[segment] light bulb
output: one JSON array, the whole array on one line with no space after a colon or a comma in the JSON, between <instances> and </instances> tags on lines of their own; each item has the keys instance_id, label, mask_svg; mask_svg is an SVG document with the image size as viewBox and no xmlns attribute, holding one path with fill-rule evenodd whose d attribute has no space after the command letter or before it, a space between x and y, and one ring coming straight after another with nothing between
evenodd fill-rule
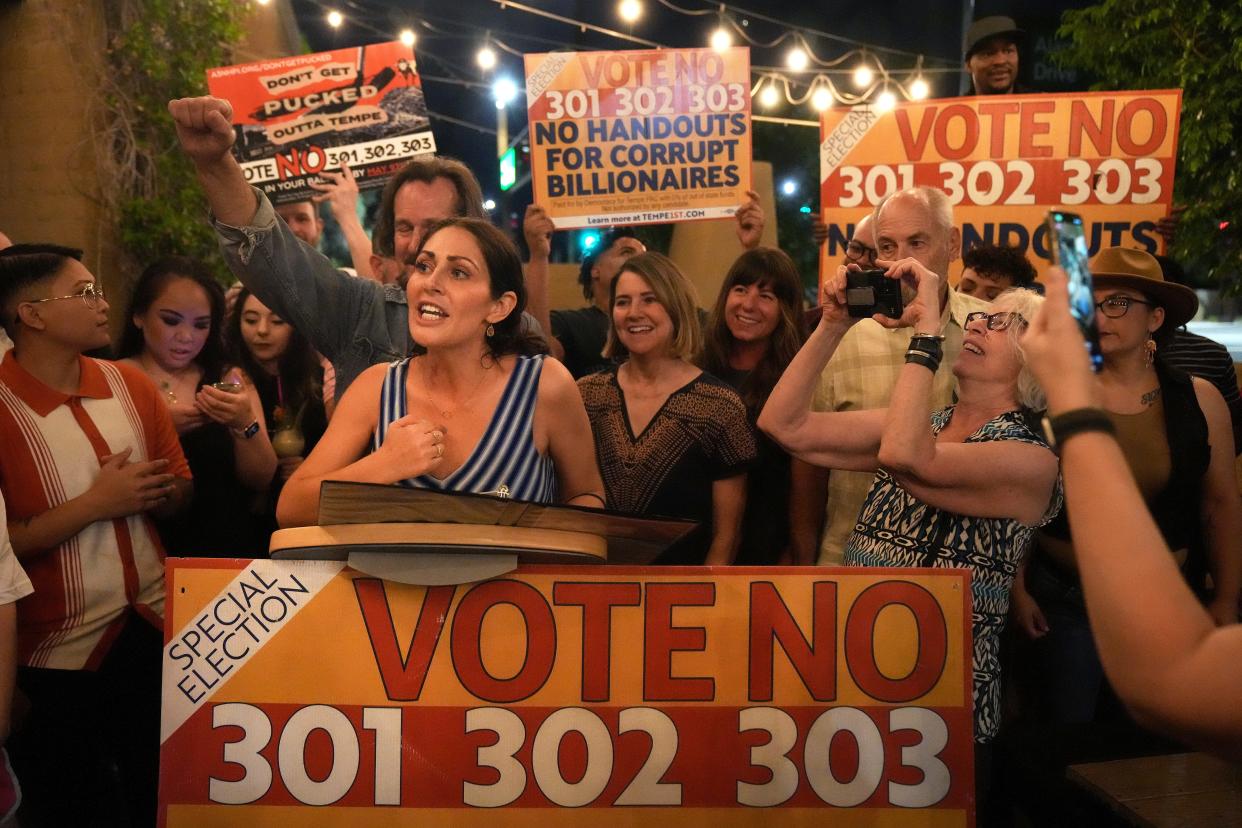
<instances>
[{"instance_id":1,"label":"light bulb","mask_svg":"<svg viewBox=\"0 0 1242 828\"><path fill-rule=\"evenodd\" d=\"M718 27L712 34L710 40L711 48L717 51L723 51L732 46L733 40L732 35L723 27Z\"/></svg>"},{"instance_id":2,"label":"light bulb","mask_svg":"<svg viewBox=\"0 0 1242 828\"><path fill-rule=\"evenodd\" d=\"M477 63L483 70L491 70L496 66L497 60L496 53L489 47L485 46L478 51L476 58Z\"/></svg>"},{"instance_id":3,"label":"light bulb","mask_svg":"<svg viewBox=\"0 0 1242 828\"><path fill-rule=\"evenodd\" d=\"M871 68L865 64L861 64L855 70L853 74L853 82L859 88L864 88L871 85L874 78L874 74Z\"/></svg>"},{"instance_id":4,"label":"light bulb","mask_svg":"<svg viewBox=\"0 0 1242 828\"><path fill-rule=\"evenodd\" d=\"M912 99L917 100L922 100L927 98L930 93L930 88L927 82L921 76L912 82L909 88L909 92Z\"/></svg>"},{"instance_id":5,"label":"light bulb","mask_svg":"<svg viewBox=\"0 0 1242 828\"><path fill-rule=\"evenodd\" d=\"M642 3L638 0L622 0L618 5L618 14L625 23L634 23L641 18L643 11Z\"/></svg>"},{"instance_id":6,"label":"light bulb","mask_svg":"<svg viewBox=\"0 0 1242 828\"><path fill-rule=\"evenodd\" d=\"M895 107L897 102L896 97L893 92L885 89L878 97L876 101L876 109L880 112L887 112L891 110Z\"/></svg>"},{"instance_id":7,"label":"light bulb","mask_svg":"<svg viewBox=\"0 0 1242 828\"><path fill-rule=\"evenodd\" d=\"M814 109L821 112L826 110L832 106L833 98L831 91L827 88L822 86L813 93L811 99L811 103Z\"/></svg>"},{"instance_id":8,"label":"light bulb","mask_svg":"<svg viewBox=\"0 0 1242 828\"><path fill-rule=\"evenodd\" d=\"M809 62L809 58L806 51L801 48L795 47L787 54L786 61L788 68L794 71L800 71L805 70Z\"/></svg>"},{"instance_id":9,"label":"light bulb","mask_svg":"<svg viewBox=\"0 0 1242 828\"><path fill-rule=\"evenodd\" d=\"M780 95L775 82L771 82L764 85L759 95L759 99L762 106L766 108L773 108L779 103Z\"/></svg>"},{"instance_id":10,"label":"light bulb","mask_svg":"<svg viewBox=\"0 0 1242 828\"><path fill-rule=\"evenodd\" d=\"M344 20L343 14L336 10L330 10L327 16L327 21L329 25L335 29L340 27Z\"/></svg>"},{"instance_id":11,"label":"light bulb","mask_svg":"<svg viewBox=\"0 0 1242 828\"><path fill-rule=\"evenodd\" d=\"M402 44L408 48L412 48L416 41L416 36L413 30L408 28L401 31L399 39Z\"/></svg>"}]
</instances>

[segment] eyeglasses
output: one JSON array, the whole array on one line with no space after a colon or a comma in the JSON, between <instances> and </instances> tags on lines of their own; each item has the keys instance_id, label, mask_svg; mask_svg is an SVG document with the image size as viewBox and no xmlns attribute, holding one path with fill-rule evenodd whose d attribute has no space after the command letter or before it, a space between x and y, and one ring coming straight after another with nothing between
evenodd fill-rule
<instances>
[{"instance_id":1,"label":"eyeglasses","mask_svg":"<svg viewBox=\"0 0 1242 828\"><path fill-rule=\"evenodd\" d=\"M1120 318L1126 315L1132 304L1139 304L1151 307L1156 307L1156 303L1124 296L1111 296L1095 304L1096 308L1108 318Z\"/></svg>"},{"instance_id":2,"label":"eyeglasses","mask_svg":"<svg viewBox=\"0 0 1242 828\"><path fill-rule=\"evenodd\" d=\"M104 289L96 283L87 283L79 293L36 300L31 300L29 304L37 304L68 299L81 299L89 309L97 309L100 301L105 299Z\"/></svg>"},{"instance_id":3,"label":"eyeglasses","mask_svg":"<svg viewBox=\"0 0 1242 828\"><path fill-rule=\"evenodd\" d=\"M874 263L878 254L876 249L854 240L850 240L845 249L845 257L847 261L857 263L865 262Z\"/></svg>"},{"instance_id":4,"label":"eyeglasses","mask_svg":"<svg viewBox=\"0 0 1242 828\"><path fill-rule=\"evenodd\" d=\"M1025 328L1028 324L1027 320L1020 314L1016 312L998 312L989 314L981 311L968 313L965 319L966 327L980 320L984 320L987 329L994 331L1004 331L1016 322Z\"/></svg>"}]
</instances>

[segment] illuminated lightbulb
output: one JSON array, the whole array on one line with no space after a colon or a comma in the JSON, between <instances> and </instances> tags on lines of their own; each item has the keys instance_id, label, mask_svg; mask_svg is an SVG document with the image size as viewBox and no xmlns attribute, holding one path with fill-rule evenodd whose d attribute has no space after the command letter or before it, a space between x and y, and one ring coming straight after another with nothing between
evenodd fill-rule
<instances>
[{"instance_id":1,"label":"illuminated lightbulb","mask_svg":"<svg viewBox=\"0 0 1242 828\"><path fill-rule=\"evenodd\" d=\"M813 94L811 98L811 103L814 109L821 112L826 110L831 107L833 100L831 91L825 87L821 86Z\"/></svg>"},{"instance_id":2,"label":"illuminated lightbulb","mask_svg":"<svg viewBox=\"0 0 1242 828\"><path fill-rule=\"evenodd\" d=\"M805 70L809 62L809 58L805 50L796 47L787 54L786 61L788 68L794 71L800 71Z\"/></svg>"},{"instance_id":3,"label":"illuminated lightbulb","mask_svg":"<svg viewBox=\"0 0 1242 828\"><path fill-rule=\"evenodd\" d=\"M642 3L637 0L622 0L618 5L618 14L622 20L628 23L634 23L642 16L643 10Z\"/></svg>"},{"instance_id":4,"label":"illuminated lightbulb","mask_svg":"<svg viewBox=\"0 0 1242 828\"><path fill-rule=\"evenodd\" d=\"M510 78L506 77L502 77L495 82L492 88L495 102L497 109L503 109L517 97L518 91L517 84Z\"/></svg>"},{"instance_id":5,"label":"illuminated lightbulb","mask_svg":"<svg viewBox=\"0 0 1242 828\"><path fill-rule=\"evenodd\" d=\"M344 18L340 12L336 10L331 10L327 16L327 21L330 26L334 28L338 28L342 25Z\"/></svg>"},{"instance_id":6,"label":"illuminated lightbulb","mask_svg":"<svg viewBox=\"0 0 1242 828\"><path fill-rule=\"evenodd\" d=\"M862 88L869 86L873 82L874 74L871 68L865 64L862 64L855 69L853 76L853 82L857 87Z\"/></svg>"},{"instance_id":7,"label":"illuminated lightbulb","mask_svg":"<svg viewBox=\"0 0 1242 828\"><path fill-rule=\"evenodd\" d=\"M401 31L399 38L401 43L408 48L412 48L416 41L416 36L413 30L408 28Z\"/></svg>"},{"instance_id":8,"label":"illuminated lightbulb","mask_svg":"<svg viewBox=\"0 0 1242 828\"><path fill-rule=\"evenodd\" d=\"M733 41L732 35L723 27L718 27L712 34L710 40L711 48L717 51L723 51L727 49L732 45Z\"/></svg>"},{"instance_id":9,"label":"illuminated lightbulb","mask_svg":"<svg viewBox=\"0 0 1242 828\"><path fill-rule=\"evenodd\" d=\"M909 92L912 99L917 100L922 100L927 98L930 92L929 84L920 76L912 82L909 88Z\"/></svg>"},{"instance_id":10,"label":"illuminated lightbulb","mask_svg":"<svg viewBox=\"0 0 1242 828\"><path fill-rule=\"evenodd\" d=\"M483 202L483 208L488 211L493 211L496 207L496 202L492 199L489 198Z\"/></svg>"},{"instance_id":11,"label":"illuminated lightbulb","mask_svg":"<svg viewBox=\"0 0 1242 828\"><path fill-rule=\"evenodd\" d=\"M256 0L257 4L262 6L266 6L271 1L269 0Z\"/></svg>"},{"instance_id":12,"label":"illuminated lightbulb","mask_svg":"<svg viewBox=\"0 0 1242 828\"><path fill-rule=\"evenodd\" d=\"M885 89L878 97L876 101L876 109L880 112L887 112L891 110L895 107L897 102L896 97L891 91Z\"/></svg>"},{"instance_id":13,"label":"illuminated lightbulb","mask_svg":"<svg viewBox=\"0 0 1242 828\"><path fill-rule=\"evenodd\" d=\"M792 179L786 179L781 186L782 193L786 196L790 196L795 195L798 189L798 185L796 181Z\"/></svg>"},{"instance_id":14,"label":"illuminated lightbulb","mask_svg":"<svg viewBox=\"0 0 1242 828\"><path fill-rule=\"evenodd\" d=\"M780 94L774 81L764 85L760 92L759 96L760 104L766 108L774 108L779 102Z\"/></svg>"},{"instance_id":15,"label":"illuminated lightbulb","mask_svg":"<svg viewBox=\"0 0 1242 828\"><path fill-rule=\"evenodd\" d=\"M476 56L476 61L479 67L485 70L489 70L495 67L497 60L496 53L490 47L484 46L478 52Z\"/></svg>"}]
</instances>

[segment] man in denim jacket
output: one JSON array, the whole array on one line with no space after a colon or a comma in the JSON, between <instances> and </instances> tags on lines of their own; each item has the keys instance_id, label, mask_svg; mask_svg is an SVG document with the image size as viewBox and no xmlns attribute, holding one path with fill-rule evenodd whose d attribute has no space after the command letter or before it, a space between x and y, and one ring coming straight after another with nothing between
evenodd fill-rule
<instances>
[{"instance_id":1,"label":"man in denim jacket","mask_svg":"<svg viewBox=\"0 0 1242 828\"><path fill-rule=\"evenodd\" d=\"M211 96L173 100L169 106L182 148L191 159L206 194L224 256L232 271L262 302L304 334L316 350L332 362L336 370L336 400L362 371L371 365L403 358L412 350L404 274L392 285L350 276L338 270L324 255L299 240L277 215L267 197L248 184L230 150L234 140L231 104ZM484 217L481 189L472 172L458 160L432 157L414 159L386 184L374 233L376 252L404 263L417 249L426 230L438 220L452 216Z\"/></svg>"}]
</instances>

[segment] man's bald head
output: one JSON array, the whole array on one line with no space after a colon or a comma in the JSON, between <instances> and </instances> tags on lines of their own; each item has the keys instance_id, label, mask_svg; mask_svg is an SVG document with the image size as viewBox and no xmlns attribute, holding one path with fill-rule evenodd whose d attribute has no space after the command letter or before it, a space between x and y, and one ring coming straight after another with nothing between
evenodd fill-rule
<instances>
[{"instance_id":1,"label":"man's bald head","mask_svg":"<svg viewBox=\"0 0 1242 828\"><path fill-rule=\"evenodd\" d=\"M890 261L912 257L937 274L947 279L949 264L959 257L961 246L960 231L953 225L952 206L943 191L933 187L921 186L900 191L881 201L874 213L874 230L879 258Z\"/></svg>"}]
</instances>

